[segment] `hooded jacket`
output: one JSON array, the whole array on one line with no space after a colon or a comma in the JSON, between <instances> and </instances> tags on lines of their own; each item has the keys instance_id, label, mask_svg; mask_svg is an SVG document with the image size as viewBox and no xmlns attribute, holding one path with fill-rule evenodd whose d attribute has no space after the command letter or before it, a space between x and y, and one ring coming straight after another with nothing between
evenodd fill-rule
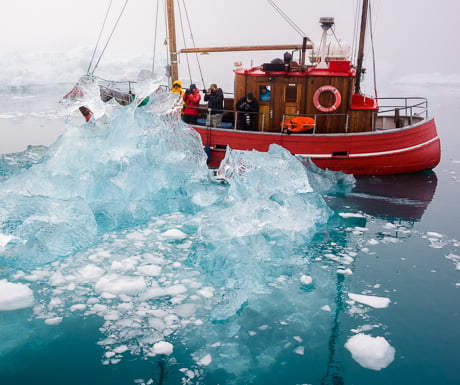
<instances>
[{"instance_id":1,"label":"hooded jacket","mask_svg":"<svg viewBox=\"0 0 460 385\"><path fill-rule=\"evenodd\" d=\"M185 93L183 89L182 88L182 82L180 80L176 80L172 83L172 87L171 92L174 93L178 94L181 97L183 97L184 93ZM173 87L176 85L180 86L177 88Z\"/></svg>"}]
</instances>

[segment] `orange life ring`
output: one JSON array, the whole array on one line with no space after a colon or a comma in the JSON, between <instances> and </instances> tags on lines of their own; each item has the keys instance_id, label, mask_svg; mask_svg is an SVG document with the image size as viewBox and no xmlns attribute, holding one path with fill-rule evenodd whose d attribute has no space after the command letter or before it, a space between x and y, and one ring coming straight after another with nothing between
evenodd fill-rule
<instances>
[{"instance_id":1,"label":"orange life ring","mask_svg":"<svg viewBox=\"0 0 460 385\"><path fill-rule=\"evenodd\" d=\"M334 111L340 106L341 102L341 95L339 91L334 87L330 85L326 85L319 88L315 91L313 98L313 103L314 105L319 111L324 112L332 112ZM335 97L335 101L331 106L327 107L322 106L319 101L320 94L324 92L331 92L333 93Z\"/></svg>"}]
</instances>

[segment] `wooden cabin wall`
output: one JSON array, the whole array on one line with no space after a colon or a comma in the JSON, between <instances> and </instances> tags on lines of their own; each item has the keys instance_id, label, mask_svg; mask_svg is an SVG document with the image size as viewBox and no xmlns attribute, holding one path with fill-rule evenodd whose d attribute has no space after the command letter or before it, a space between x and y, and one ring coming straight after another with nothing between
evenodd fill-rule
<instances>
[{"instance_id":1,"label":"wooden cabin wall","mask_svg":"<svg viewBox=\"0 0 460 385\"><path fill-rule=\"evenodd\" d=\"M247 87L247 80L251 78L250 77L245 75L239 74L235 74L234 95L234 102L233 109L237 110L236 109L236 105L239 99L244 96L247 92L251 92L250 91L246 91Z\"/></svg>"},{"instance_id":2,"label":"wooden cabin wall","mask_svg":"<svg viewBox=\"0 0 460 385\"><path fill-rule=\"evenodd\" d=\"M324 76L311 76L307 78L306 97L306 106L305 115L316 115L316 133L343 133L346 129L346 116L351 98L353 78L334 76L336 77ZM319 111L315 106L313 101L315 92L322 86L333 86L341 93L341 103L335 111L327 113ZM319 98L319 102L323 107L328 107L334 104L335 100L335 95L331 92L322 92Z\"/></svg>"},{"instance_id":3,"label":"wooden cabin wall","mask_svg":"<svg viewBox=\"0 0 460 385\"><path fill-rule=\"evenodd\" d=\"M354 78L345 76L289 76L253 76L241 74L235 74L235 88L234 109L238 100L249 92L252 92L259 103L259 112L263 113L265 118L263 123L261 114L256 122L256 127L261 130L276 132L280 130L283 117L298 114L316 117L316 133L337 133L371 131L374 123L372 111L354 110L349 109L353 92ZM314 94L321 86L333 86L340 92L341 102L337 109L331 112L321 112L314 105ZM333 93L327 91L320 94L319 101L322 106L327 107L333 105L336 99ZM259 97L260 85L271 85L271 102L260 102Z\"/></svg>"},{"instance_id":4,"label":"wooden cabin wall","mask_svg":"<svg viewBox=\"0 0 460 385\"><path fill-rule=\"evenodd\" d=\"M348 132L352 133L355 132L360 132L373 131L375 124L374 117L375 111L367 110L351 110L349 114L349 127Z\"/></svg>"}]
</instances>

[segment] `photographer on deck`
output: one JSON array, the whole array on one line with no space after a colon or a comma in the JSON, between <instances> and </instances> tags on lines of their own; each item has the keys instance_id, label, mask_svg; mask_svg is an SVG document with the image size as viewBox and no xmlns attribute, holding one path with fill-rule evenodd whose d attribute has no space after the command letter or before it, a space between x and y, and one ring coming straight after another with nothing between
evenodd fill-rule
<instances>
[{"instance_id":1,"label":"photographer on deck","mask_svg":"<svg viewBox=\"0 0 460 385\"><path fill-rule=\"evenodd\" d=\"M236 109L238 110L239 114L239 120L238 129L243 130L254 130L255 122L255 115L259 109L259 105L254 97L253 93L249 93L246 95L239 99L236 105Z\"/></svg>"},{"instance_id":2,"label":"photographer on deck","mask_svg":"<svg viewBox=\"0 0 460 385\"><path fill-rule=\"evenodd\" d=\"M208 90L203 90L204 96L204 101L208 101L208 109L211 110L207 120L207 125L213 127L221 127L224 105L224 98L223 94L222 89L218 88L216 84L213 83Z\"/></svg>"},{"instance_id":3,"label":"photographer on deck","mask_svg":"<svg viewBox=\"0 0 460 385\"><path fill-rule=\"evenodd\" d=\"M199 115L199 103L201 99L201 96L198 89L197 89L195 84L191 84L189 88L185 92L183 96L184 104L185 104L184 109L184 113L182 116L183 121L189 124L197 124L197 119Z\"/></svg>"}]
</instances>

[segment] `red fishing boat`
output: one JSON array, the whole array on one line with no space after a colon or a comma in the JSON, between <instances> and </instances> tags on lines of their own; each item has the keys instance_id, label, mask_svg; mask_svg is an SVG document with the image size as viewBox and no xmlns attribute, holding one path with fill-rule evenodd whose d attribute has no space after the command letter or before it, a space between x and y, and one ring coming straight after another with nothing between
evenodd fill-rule
<instances>
[{"instance_id":1,"label":"red fishing boat","mask_svg":"<svg viewBox=\"0 0 460 385\"><path fill-rule=\"evenodd\" d=\"M201 124L192 125L200 134L209 155L209 167L218 167L225 154L228 145L231 149L266 151L271 143L281 145L295 155L310 158L320 168L360 175L370 175L408 173L434 168L440 162L440 141L437 132L434 118L429 116L426 98L380 98L364 95L360 89L365 34L369 2L364 0L362 6L360 42L355 66L341 47L334 51L328 40L328 32L334 24L334 18L321 18L320 22L323 32L320 46L315 50L311 41L305 37L300 45L202 48L176 50L175 40L173 0L168 0L171 80L177 79L177 54L261 50L282 52L283 58L245 69L239 68L234 71L234 88L233 97L225 97L222 127L209 127L209 119L201 118ZM241 129L241 115L246 113L236 109L237 101L249 93L258 101L259 109L252 117L252 130ZM292 129L292 123L297 118L311 119L304 129L298 125ZM270 94L269 100L263 96L267 89ZM211 112L203 108L203 115ZM308 51L312 53L307 64Z\"/></svg>"},{"instance_id":2,"label":"red fishing boat","mask_svg":"<svg viewBox=\"0 0 460 385\"><path fill-rule=\"evenodd\" d=\"M177 49L174 10L174 0L166 0L169 74L168 78L171 85L179 80L178 59L180 55L221 52L267 51L274 59L249 68L238 67L234 71L234 88L232 92L225 92L224 104L219 111L222 120L211 126L213 110L204 104L195 107L197 115L191 125L201 136L204 148L208 155L208 165L212 168L217 168L224 157L227 149L267 151L271 144L278 144L300 158L310 158L319 168L359 175L374 175L411 173L434 168L440 162L440 141L437 132L434 118L429 115L427 99L418 97L381 98L365 95L361 89L365 32L368 18L369 0L362 0L361 24L356 62L352 62L348 47L338 40L332 41L330 32L335 23L332 17L321 17L322 37L320 43L315 44L305 36L300 44L282 45L217 47ZM105 101L114 98L122 105L131 103L136 97L131 92L123 93L115 89L101 88L101 98ZM238 110L238 102L248 96L257 103L257 111ZM80 109L87 120L91 119L91 112L84 106Z\"/></svg>"}]
</instances>

